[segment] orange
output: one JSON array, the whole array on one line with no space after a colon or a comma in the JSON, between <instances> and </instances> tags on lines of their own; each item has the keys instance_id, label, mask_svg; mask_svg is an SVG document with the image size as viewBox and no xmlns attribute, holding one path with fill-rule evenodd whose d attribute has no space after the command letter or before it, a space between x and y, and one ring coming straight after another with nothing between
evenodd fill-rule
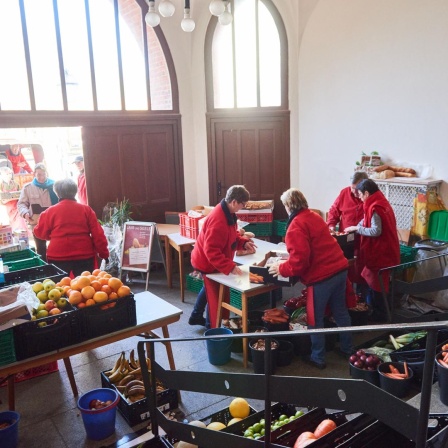
<instances>
[{"instance_id":1,"label":"orange","mask_svg":"<svg viewBox=\"0 0 448 448\"><path fill-rule=\"evenodd\" d=\"M121 280L120 279L115 277L112 277L108 279L108 285L112 290L116 292L123 284Z\"/></svg>"},{"instance_id":2,"label":"orange","mask_svg":"<svg viewBox=\"0 0 448 448\"><path fill-rule=\"evenodd\" d=\"M81 274L81 276L87 276L91 275L91 272L89 271L83 271Z\"/></svg>"},{"instance_id":3,"label":"orange","mask_svg":"<svg viewBox=\"0 0 448 448\"><path fill-rule=\"evenodd\" d=\"M100 271L97 275L97 277L102 277L106 274L108 273L105 271Z\"/></svg>"},{"instance_id":4,"label":"orange","mask_svg":"<svg viewBox=\"0 0 448 448\"><path fill-rule=\"evenodd\" d=\"M81 302L76 306L79 308L83 308L87 305L86 304L85 302Z\"/></svg>"},{"instance_id":5,"label":"orange","mask_svg":"<svg viewBox=\"0 0 448 448\"><path fill-rule=\"evenodd\" d=\"M123 297L127 296L131 294L131 291L129 287L125 285L124 285L120 287L117 292L118 297Z\"/></svg>"},{"instance_id":6,"label":"orange","mask_svg":"<svg viewBox=\"0 0 448 448\"><path fill-rule=\"evenodd\" d=\"M103 278L107 278L108 279L112 277L112 275L107 273L106 272L103 276Z\"/></svg>"},{"instance_id":7,"label":"orange","mask_svg":"<svg viewBox=\"0 0 448 448\"><path fill-rule=\"evenodd\" d=\"M101 271L100 269L96 269L92 271L92 275L98 276L98 275Z\"/></svg>"},{"instance_id":8,"label":"orange","mask_svg":"<svg viewBox=\"0 0 448 448\"><path fill-rule=\"evenodd\" d=\"M72 290L68 299L70 304L73 305L77 305L81 302L83 298L80 291Z\"/></svg>"},{"instance_id":9,"label":"orange","mask_svg":"<svg viewBox=\"0 0 448 448\"><path fill-rule=\"evenodd\" d=\"M91 299L95 293L97 291L91 286L85 286L81 291L81 295L82 295L84 299Z\"/></svg>"},{"instance_id":10,"label":"orange","mask_svg":"<svg viewBox=\"0 0 448 448\"><path fill-rule=\"evenodd\" d=\"M98 279L99 283L103 286L104 285L108 285L108 279L102 277Z\"/></svg>"},{"instance_id":11,"label":"orange","mask_svg":"<svg viewBox=\"0 0 448 448\"><path fill-rule=\"evenodd\" d=\"M71 280L73 280L69 277L63 277L60 282L61 286L70 286Z\"/></svg>"},{"instance_id":12,"label":"orange","mask_svg":"<svg viewBox=\"0 0 448 448\"><path fill-rule=\"evenodd\" d=\"M109 300L113 300L118 298L118 296L116 292L111 292L109 295Z\"/></svg>"},{"instance_id":13,"label":"orange","mask_svg":"<svg viewBox=\"0 0 448 448\"><path fill-rule=\"evenodd\" d=\"M250 408L248 403L245 399L241 398L238 397L233 399L229 406L229 411L231 416L235 418L245 418L249 416L250 412Z\"/></svg>"},{"instance_id":14,"label":"orange","mask_svg":"<svg viewBox=\"0 0 448 448\"><path fill-rule=\"evenodd\" d=\"M71 281L70 288L73 290L79 290L79 292L82 288L79 287L77 280L76 281L75 279Z\"/></svg>"},{"instance_id":15,"label":"orange","mask_svg":"<svg viewBox=\"0 0 448 448\"><path fill-rule=\"evenodd\" d=\"M49 311L49 315L54 315L62 313L60 312L62 311L58 308L56 307L54 308Z\"/></svg>"},{"instance_id":16,"label":"orange","mask_svg":"<svg viewBox=\"0 0 448 448\"><path fill-rule=\"evenodd\" d=\"M69 295L69 293L71 290L70 286L64 286L63 285L64 295L68 297Z\"/></svg>"},{"instance_id":17,"label":"orange","mask_svg":"<svg viewBox=\"0 0 448 448\"><path fill-rule=\"evenodd\" d=\"M88 274L87 279L88 277L91 282L96 280L97 278L97 277L93 275L89 275Z\"/></svg>"},{"instance_id":18,"label":"orange","mask_svg":"<svg viewBox=\"0 0 448 448\"><path fill-rule=\"evenodd\" d=\"M85 303L86 307L91 306L96 304L95 300L91 299L87 299Z\"/></svg>"},{"instance_id":19,"label":"orange","mask_svg":"<svg viewBox=\"0 0 448 448\"><path fill-rule=\"evenodd\" d=\"M77 284L80 290L86 286L90 286L90 282L91 283L89 278L85 276L78 277Z\"/></svg>"},{"instance_id":20,"label":"orange","mask_svg":"<svg viewBox=\"0 0 448 448\"><path fill-rule=\"evenodd\" d=\"M93 299L96 303L104 302L108 300L108 295L106 292L102 291L98 291L94 294Z\"/></svg>"},{"instance_id":21,"label":"orange","mask_svg":"<svg viewBox=\"0 0 448 448\"><path fill-rule=\"evenodd\" d=\"M100 282L97 280L93 280L95 281L92 281L90 286L91 286L96 290L94 291L98 291L101 290L101 286L102 286Z\"/></svg>"},{"instance_id":22,"label":"orange","mask_svg":"<svg viewBox=\"0 0 448 448\"><path fill-rule=\"evenodd\" d=\"M101 287L101 291L103 291L107 294L109 295L110 294L113 292L112 288L108 285L104 285Z\"/></svg>"}]
</instances>

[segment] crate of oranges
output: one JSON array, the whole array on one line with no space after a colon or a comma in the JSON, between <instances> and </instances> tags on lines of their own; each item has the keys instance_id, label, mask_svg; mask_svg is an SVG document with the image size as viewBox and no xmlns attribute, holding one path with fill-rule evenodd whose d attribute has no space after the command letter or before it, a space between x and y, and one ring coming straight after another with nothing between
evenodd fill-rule
<instances>
[{"instance_id":1,"label":"crate of oranges","mask_svg":"<svg viewBox=\"0 0 448 448\"><path fill-rule=\"evenodd\" d=\"M76 278L64 277L56 285L62 289L69 302L77 311L82 330L83 341L136 325L136 309L135 300L130 288L119 279L104 271L97 269L91 273L86 271Z\"/></svg>"}]
</instances>

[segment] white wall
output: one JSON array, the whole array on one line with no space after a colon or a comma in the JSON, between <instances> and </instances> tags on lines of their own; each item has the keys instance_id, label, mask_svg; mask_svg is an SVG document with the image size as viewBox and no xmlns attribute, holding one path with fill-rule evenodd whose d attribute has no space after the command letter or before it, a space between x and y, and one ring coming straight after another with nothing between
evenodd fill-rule
<instances>
[{"instance_id":1,"label":"white wall","mask_svg":"<svg viewBox=\"0 0 448 448\"><path fill-rule=\"evenodd\" d=\"M304 193L312 207L327 210L339 190L348 184L355 161L359 160L361 151L377 151L385 158L412 164L432 164L434 178L448 180L448 86L447 82L448 62L448 2L444 0L374 0L320 0L308 21L301 43L299 63L299 164L291 168L292 180ZM448 190L445 182L442 188L442 196L447 204Z\"/></svg>"}]
</instances>

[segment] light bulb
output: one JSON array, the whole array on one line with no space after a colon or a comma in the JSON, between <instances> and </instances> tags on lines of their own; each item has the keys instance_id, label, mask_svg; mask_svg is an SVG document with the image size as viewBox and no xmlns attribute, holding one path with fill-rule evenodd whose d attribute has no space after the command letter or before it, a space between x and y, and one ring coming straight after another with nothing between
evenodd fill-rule
<instances>
[{"instance_id":1,"label":"light bulb","mask_svg":"<svg viewBox=\"0 0 448 448\"><path fill-rule=\"evenodd\" d=\"M222 14L225 10L225 8L226 6L224 1L222 0L212 0L209 6L210 13L213 15L218 16Z\"/></svg>"},{"instance_id":2,"label":"light bulb","mask_svg":"<svg viewBox=\"0 0 448 448\"><path fill-rule=\"evenodd\" d=\"M233 20L233 17L231 13L226 10L226 11L223 12L218 18L220 24L225 26L230 24Z\"/></svg>"},{"instance_id":3,"label":"light bulb","mask_svg":"<svg viewBox=\"0 0 448 448\"><path fill-rule=\"evenodd\" d=\"M185 8L184 11L184 18L181 22L181 26L184 32L192 32L195 28L195 24L194 20L190 18L190 9Z\"/></svg>"},{"instance_id":4,"label":"light bulb","mask_svg":"<svg viewBox=\"0 0 448 448\"><path fill-rule=\"evenodd\" d=\"M148 25L152 27L158 26L160 22L160 18L158 14L155 11L155 2L150 0L147 0L148 7L148 12L145 16L145 20L147 24Z\"/></svg>"},{"instance_id":5,"label":"light bulb","mask_svg":"<svg viewBox=\"0 0 448 448\"><path fill-rule=\"evenodd\" d=\"M175 7L171 1L167 0L163 0L159 5L158 9L160 14L164 17L172 17L175 11Z\"/></svg>"}]
</instances>

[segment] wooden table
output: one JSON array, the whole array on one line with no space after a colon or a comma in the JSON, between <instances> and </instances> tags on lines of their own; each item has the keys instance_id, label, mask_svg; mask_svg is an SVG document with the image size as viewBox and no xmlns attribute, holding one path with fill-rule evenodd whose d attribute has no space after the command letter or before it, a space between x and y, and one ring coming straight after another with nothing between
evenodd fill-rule
<instances>
[{"instance_id":1,"label":"wooden table","mask_svg":"<svg viewBox=\"0 0 448 448\"><path fill-rule=\"evenodd\" d=\"M282 287L282 285L270 284L266 284L262 285L258 284L249 283L249 265L244 265L239 267L243 270L243 275L235 275L231 274L227 275L221 273L209 274L206 277L220 284L217 318L217 322L221 322L222 312L222 308L229 310L242 317L242 333L248 333L248 300L252 297L264 293L269 292ZM241 310L223 301L224 295L226 293L226 289L232 288L240 292L241 292L241 299L242 303ZM248 347L247 342L247 338L243 338L243 366L247 368Z\"/></svg>"},{"instance_id":2,"label":"wooden table","mask_svg":"<svg viewBox=\"0 0 448 448\"><path fill-rule=\"evenodd\" d=\"M171 234L180 232L180 226L177 224L166 224L160 223L162 224L156 223L157 229L160 240L162 240L164 245L165 255L165 265L167 273L167 284L171 289L172 279L172 260L170 252L170 245L168 235Z\"/></svg>"},{"instance_id":3,"label":"wooden table","mask_svg":"<svg viewBox=\"0 0 448 448\"><path fill-rule=\"evenodd\" d=\"M175 249L178 253L180 282L181 298L182 302L184 301L185 285L184 260L184 254L192 249L196 241L196 240L184 237L178 233L169 233L168 236L169 243L166 255L167 259L167 268L168 284L169 288L172 288L172 268L171 251L171 247Z\"/></svg>"},{"instance_id":4,"label":"wooden table","mask_svg":"<svg viewBox=\"0 0 448 448\"><path fill-rule=\"evenodd\" d=\"M164 338L169 338L168 325L178 321L183 311L148 291L135 294L136 305L137 323L135 326L114 332L74 345L52 352L48 353L0 367L0 377L8 377L8 401L10 410L15 410L15 404L14 375L20 372L28 369L37 367L43 364L63 359L65 364L73 393L77 396L78 392L70 360L70 356L72 356L119 341L134 336L140 335L158 337L153 331L161 327ZM170 341L165 343L170 368L175 371L175 364Z\"/></svg>"}]
</instances>

